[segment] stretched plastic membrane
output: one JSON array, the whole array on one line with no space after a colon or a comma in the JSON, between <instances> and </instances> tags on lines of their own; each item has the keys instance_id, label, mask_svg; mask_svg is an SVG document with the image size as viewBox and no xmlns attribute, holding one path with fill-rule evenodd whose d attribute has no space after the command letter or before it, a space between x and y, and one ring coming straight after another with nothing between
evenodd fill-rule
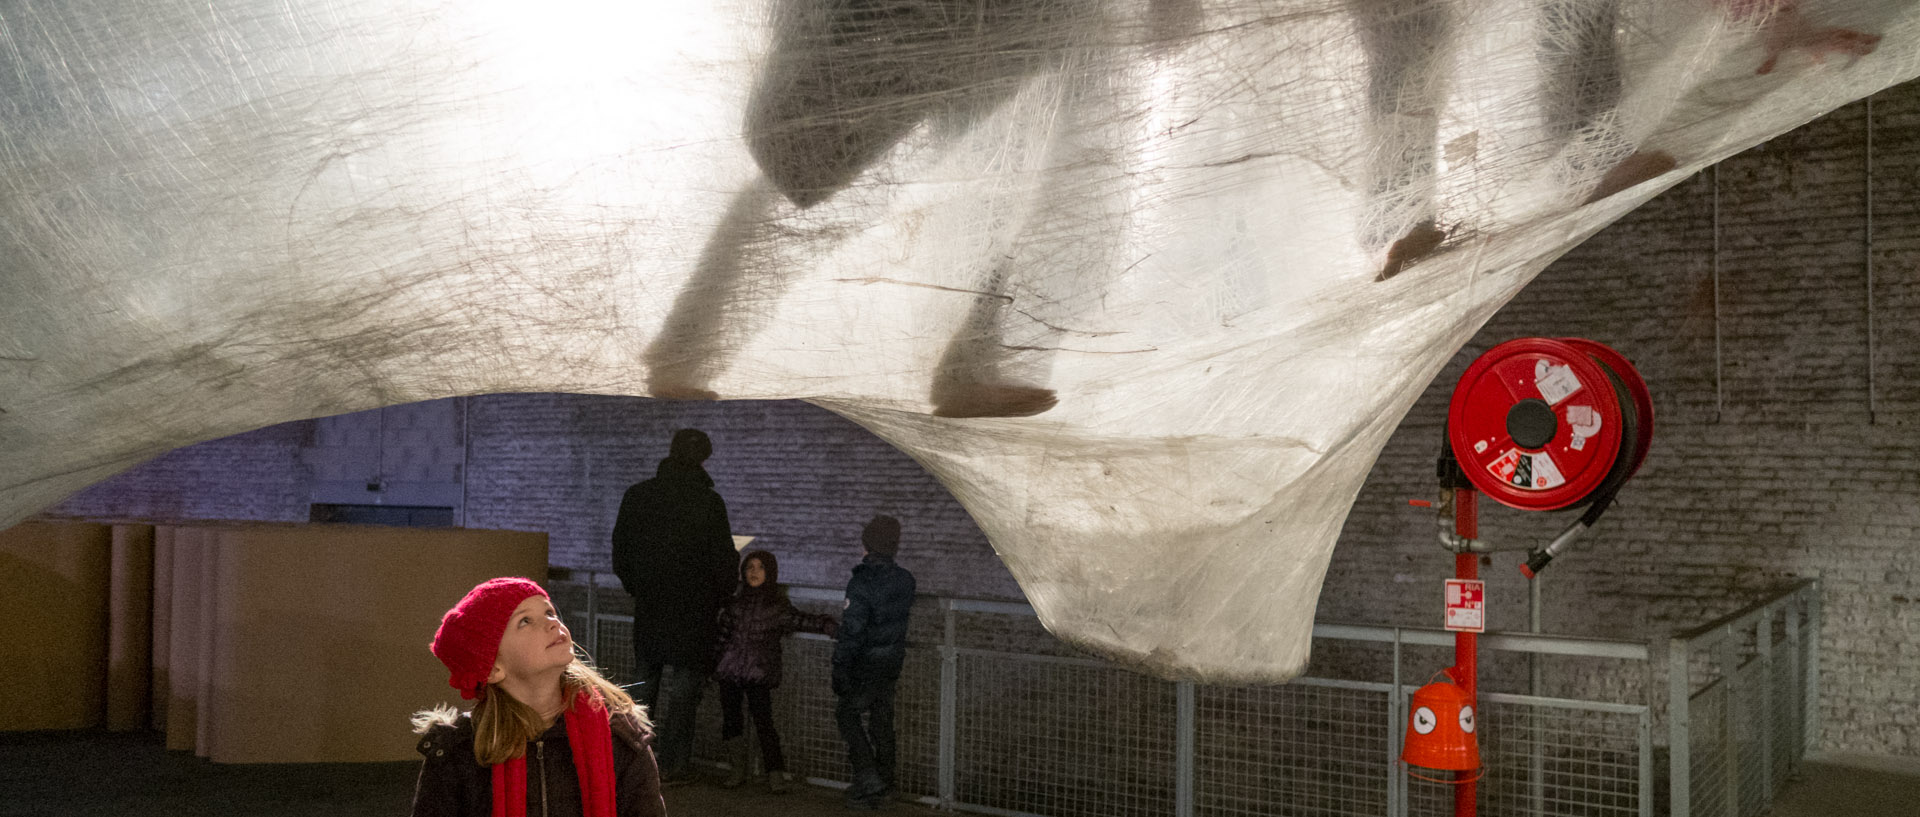
<instances>
[{"instance_id":1,"label":"stretched plastic membrane","mask_svg":"<svg viewBox=\"0 0 1920 817\"><path fill-rule=\"evenodd\" d=\"M1559 253L1696 169L1920 71L1916 3L1863 0L723 0L633 3L614 0L0 0L0 527L166 449L278 422L457 394L536 390L705 398L807 398L853 418L919 459L966 504L1056 634L1157 672L1214 680L1283 680L1302 670L1319 583L1346 512L1379 449L1417 394L1481 323Z\"/></svg>"}]
</instances>

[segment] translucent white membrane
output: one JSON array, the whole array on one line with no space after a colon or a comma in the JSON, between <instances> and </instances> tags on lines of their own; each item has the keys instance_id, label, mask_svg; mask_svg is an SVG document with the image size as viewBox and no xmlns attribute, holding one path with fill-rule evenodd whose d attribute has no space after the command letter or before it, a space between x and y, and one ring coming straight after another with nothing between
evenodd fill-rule
<instances>
[{"instance_id":1,"label":"translucent white membrane","mask_svg":"<svg viewBox=\"0 0 1920 817\"><path fill-rule=\"evenodd\" d=\"M1915 3L1859 0L1331 0L744 0L697 2L430 0L0 0L0 525L169 448L277 422L449 395L521 390L816 400L864 424L921 460L968 506L1055 633L1162 673L1218 680L1282 680L1302 670L1321 575L1349 504L1391 429L1449 355L1551 259L1659 190L1713 161L1920 71Z\"/></svg>"}]
</instances>

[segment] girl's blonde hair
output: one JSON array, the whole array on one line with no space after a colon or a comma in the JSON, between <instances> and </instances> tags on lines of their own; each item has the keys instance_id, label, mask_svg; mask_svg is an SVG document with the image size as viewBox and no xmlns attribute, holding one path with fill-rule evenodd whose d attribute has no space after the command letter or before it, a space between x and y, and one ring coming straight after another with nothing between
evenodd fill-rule
<instances>
[{"instance_id":1,"label":"girl's blonde hair","mask_svg":"<svg viewBox=\"0 0 1920 817\"><path fill-rule=\"evenodd\" d=\"M472 709L475 755L480 765L493 766L523 755L527 744L537 739L544 732L539 714L495 684L489 684L486 692ZM564 694L569 702L582 691L597 692L606 705L610 715L631 714L642 728L651 728L651 723L644 708L636 704L623 689L605 678L589 665L576 657L564 671L562 677ZM450 705L443 704L416 713L412 718L414 731L422 735L437 725L453 725L461 712Z\"/></svg>"}]
</instances>

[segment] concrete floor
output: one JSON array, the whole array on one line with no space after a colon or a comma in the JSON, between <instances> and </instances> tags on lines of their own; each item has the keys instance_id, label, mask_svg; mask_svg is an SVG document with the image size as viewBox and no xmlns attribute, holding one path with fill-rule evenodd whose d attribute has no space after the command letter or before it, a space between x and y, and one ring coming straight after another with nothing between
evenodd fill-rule
<instances>
[{"instance_id":1,"label":"concrete floor","mask_svg":"<svg viewBox=\"0 0 1920 817\"><path fill-rule=\"evenodd\" d=\"M162 736L152 733L42 732L38 733L0 733L0 817L344 817L404 817L410 808L418 763L246 765L216 765L183 752L166 752ZM761 817L772 813L787 817L841 817L847 814L838 791L801 784L785 795L771 795L758 785L731 791L708 784L696 784L667 790L668 813L674 817ZM933 813L925 807L899 802L887 811L900 817Z\"/></svg>"},{"instance_id":2,"label":"concrete floor","mask_svg":"<svg viewBox=\"0 0 1920 817\"><path fill-rule=\"evenodd\" d=\"M1901 758L1849 755L1814 755L1804 759L1799 775L1778 793L1768 817L1890 817L1920 814L1920 758Z\"/></svg>"},{"instance_id":3,"label":"concrete floor","mask_svg":"<svg viewBox=\"0 0 1920 817\"><path fill-rule=\"evenodd\" d=\"M216 766L182 752L166 752L161 737L152 733L53 732L0 734L0 817L353 817L408 814L418 763ZM1920 815L1920 759L1833 755L1809 757L1798 776L1782 789L1768 817L1887 817ZM667 791L668 812L674 817L820 817L846 814L836 790L798 785L791 794L775 796L754 785L731 791L708 784L696 784ZM902 817L933 814L933 809L898 802L889 811Z\"/></svg>"}]
</instances>

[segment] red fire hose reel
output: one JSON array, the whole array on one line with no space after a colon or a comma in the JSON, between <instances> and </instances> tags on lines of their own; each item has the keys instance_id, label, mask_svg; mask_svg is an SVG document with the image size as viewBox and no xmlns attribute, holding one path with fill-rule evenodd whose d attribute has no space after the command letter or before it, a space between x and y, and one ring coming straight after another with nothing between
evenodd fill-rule
<instances>
[{"instance_id":1,"label":"red fire hose reel","mask_svg":"<svg viewBox=\"0 0 1920 817\"><path fill-rule=\"evenodd\" d=\"M1493 549L1478 540L1477 492L1520 510L1547 511L1586 505L1586 511L1546 547L1533 549L1520 570L1530 579L1592 526L1648 455L1653 430L1653 407L1647 386L1625 357L1598 342L1574 338L1521 338L1498 345L1474 361L1460 379L1452 396L1438 470L1443 498L1440 513L1442 543L1455 554L1457 581L1478 585L1478 553ZM1412 700L1401 760L1409 765L1453 771L1455 817L1473 817L1477 806L1477 782L1483 772L1474 731L1474 703L1477 693L1477 635L1485 619L1455 626L1455 666L1448 671L1450 681L1422 686ZM1448 714L1457 717L1458 729L1445 728Z\"/></svg>"},{"instance_id":2,"label":"red fire hose reel","mask_svg":"<svg viewBox=\"0 0 1920 817\"><path fill-rule=\"evenodd\" d=\"M1605 345L1581 338L1523 338L1501 343L1473 362L1458 382L1449 407L1446 441L1461 474L1470 485L1501 503L1521 510L1550 511L1587 505L1590 510L1545 548L1535 550L1522 570L1530 577L1594 523L1629 477L1637 471L1651 446L1654 410L1646 384L1626 358Z\"/></svg>"}]
</instances>

